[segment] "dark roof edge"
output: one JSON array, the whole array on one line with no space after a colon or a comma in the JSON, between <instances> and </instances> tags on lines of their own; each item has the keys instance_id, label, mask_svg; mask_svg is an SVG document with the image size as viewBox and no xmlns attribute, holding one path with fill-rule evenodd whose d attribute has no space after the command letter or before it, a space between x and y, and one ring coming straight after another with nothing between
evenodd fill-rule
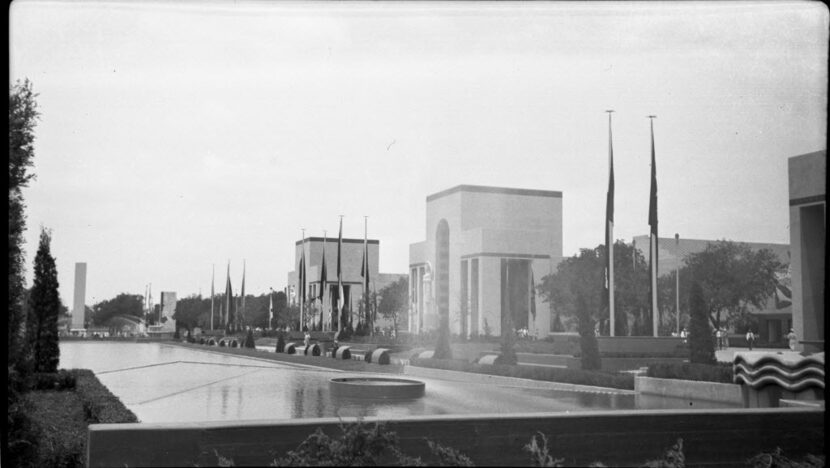
<instances>
[{"instance_id":1,"label":"dark roof edge","mask_svg":"<svg viewBox=\"0 0 830 468\"><path fill-rule=\"evenodd\" d=\"M470 185L460 185L426 196L427 202L458 192L494 193L499 194L545 197L562 198L562 191L553 191L529 189L525 189L485 186Z\"/></svg>"},{"instance_id":2,"label":"dark roof edge","mask_svg":"<svg viewBox=\"0 0 830 468\"><path fill-rule=\"evenodd\" d=\"M363 239L343 238L342 241L344 243L358 243L362 244L364 241ZM308 237L304 239L305 242L324 242L324 237ZM338 241L338 237L326 237L326 243L332 243L336 244ZM379 240L375 239L368 239L367 242L369 244L379 244ZM300 245L303 241L303 240L299 240L295 242L295 246Z\"/></svg>"}]
</instances>

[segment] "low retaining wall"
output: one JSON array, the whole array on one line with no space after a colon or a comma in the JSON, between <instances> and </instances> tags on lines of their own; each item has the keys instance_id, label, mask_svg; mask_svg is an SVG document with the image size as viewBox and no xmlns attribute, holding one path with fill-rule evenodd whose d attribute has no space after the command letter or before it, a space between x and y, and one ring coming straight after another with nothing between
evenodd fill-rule
<instances>
[{"instance_id":1,"label":"low retaining wall","mask_svg":"<svg viewBox=\"0 0 830 468\"><path fill-rule=\"evenodd\" d=\"M683 438L686 465L727 466L744 465L747 458L779 446L788 457L797 458L807 453L824 454L824 411L804 408L779 408L775 409L623 411L489 415L450 415L412 416L386 422L387 429L396 432L402 451L431 461L425 437L466 453L478 465L504 466L528 463L529 455L523 448L538 431L546 435L552 456L564 459L565 466L584 466L596 460L609 465L633 466L658 457L679 438ZM147 424L92 424L88 431L88 467L130 466L215 466L218 461L216 453L232 460L236 466L271 464L274 452L280 456L295 448L318 427L331 436L341 435L340 425L356 418L322 418L290 420ZM369 423L381 420L371 417L363 420Z\"/></svg>"},{"instance_id":2,"label":"low retaining wall","mask_svg":"<svg viewBox=\"0 0 830 468\"><path fill-rule=\"evenodd\" d=\"M635 392L641 393L688 400L691 407L696 399L743 407L744 399L741 385L676 379L669 379L635 376Z\"/></svg>"}]
</instances>

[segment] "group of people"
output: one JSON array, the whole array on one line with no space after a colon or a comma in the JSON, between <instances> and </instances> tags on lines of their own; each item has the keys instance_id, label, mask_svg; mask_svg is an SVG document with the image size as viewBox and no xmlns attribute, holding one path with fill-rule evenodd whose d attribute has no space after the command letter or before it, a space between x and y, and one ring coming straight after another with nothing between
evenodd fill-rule
<instances>
[{"instance_id":1,"label":"group of people","mask_svg":"<svg viewBox=\"0 0 830 468\"><path fill-rule=\"evenodd\" d=\"M717 349L722 350L729 347L729 340L727 331L722 328L718 328L714 333ZM793 328L790 328L789 332L786 336L790 350L795 350L798 343L798 339ZM752 350L758 337L750 327L747 332L745 337L749 350ZM679 335L682 338L683 342L687 344L690 334L684 326Z\"/></svg>"}]
</instances>

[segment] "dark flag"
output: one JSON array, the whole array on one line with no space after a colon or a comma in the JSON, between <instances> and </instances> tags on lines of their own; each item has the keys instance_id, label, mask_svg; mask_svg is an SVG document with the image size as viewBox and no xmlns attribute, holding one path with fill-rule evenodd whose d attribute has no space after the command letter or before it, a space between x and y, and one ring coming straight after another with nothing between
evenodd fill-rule
<instances>
[{"instance_id":1,"label":"dark flag","mask_svg":"<svg viewBox=\"0 0 830 468\"><path fill-rule=\"evenodd\" d=\"M321 264L320 283L320 289L318 297L322 303L324 297L324 293L327 287L327 270L325 256L326 244L326 240L324 236L323 251Z\"/></svg>"},{"instance_id":2,"label":"dark flag","mask_svg":"<svg viewBox=\"0 0 830 468\"><path fill-rule=\"evenodd\" d=\"M605 236L606 250L605 286L609 312L610 324L609 335L614 336L615 321L614 292L614 240L613 236L614 220L614 179L611 116L612 111L607 111L609 115L609 176L607 196L606 211Z\"/></svg>"},{"instance_id":3,"label":"dark flag","mask_svg":"<svg viewBox=\"0 0 830 468\"><path fill-rule=\"evenodd\" d=\"M365 226L364 237L364 250L361 269L361 276L363 279L363 291L364 299L363 301L364 317L367 322L371 322L371 315L369 311L369 296L370 298L369 289L370 280L369 267L367 234L366 227ZM371 324L369 324L371 330ZM366 225L366 218L365 223Z\"/></svg>"},{"instance_id":4,"label":"dark flag","mask_svg":"<svg viewBox=\"0 0 830 468\"><path fill-rule=\"evenodd\" d=\"M233 325L232 309L233 299L232 289L230 277L230 267L228 262L227 275L226 287L225 296L225 300L224 323L226 330L229 330Z\"/></svg>"},{"instance_id":5,"label":"dark flag","mask_svg":"<svg viewBox=\"0 0 830 468\"><path fill-rule=\"evenodd\" d=\"M342 281L341 255L342 247L342 217L341 217L338 237L338 241L336 269L338 287L337 288L337 298L338 320L338 331L342 329L342 311L344 304L344 291Z\"/></svg>"},{"instance_id":6,"label":"dark flag","mask_svg":"<svg viewBox=\"0 0 830 468\"><path fill-rule=\"evenodd\" d=\"M649 265L650 277L650 289L653 336L658 336L659 311L657 300L658 255L658 227L657 204L657 191L656 164L653 125L653 120L654 116L648 116L651 120L651 183L649 205L650 247Z\"/></svg>"}]
</instances>

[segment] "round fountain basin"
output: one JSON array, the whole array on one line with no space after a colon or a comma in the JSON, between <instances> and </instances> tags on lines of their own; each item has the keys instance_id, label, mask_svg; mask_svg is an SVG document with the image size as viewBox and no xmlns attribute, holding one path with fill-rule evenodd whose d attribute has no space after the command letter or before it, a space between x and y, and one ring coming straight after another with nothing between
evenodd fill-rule
<instances>
[{"instance_id":1,"label":"round fountain basin","mask_svg":"<svg viewBox=\"0 0 830 468\"><path fill-rule=\"evenodd\" d=\"M333 393L339 396L354 398L397 399L411 399L423 397L425 390L425 384L419 381L406 379L374 377L347 377L330 379L330 388Z\"/></svg>"}]
</instances>

